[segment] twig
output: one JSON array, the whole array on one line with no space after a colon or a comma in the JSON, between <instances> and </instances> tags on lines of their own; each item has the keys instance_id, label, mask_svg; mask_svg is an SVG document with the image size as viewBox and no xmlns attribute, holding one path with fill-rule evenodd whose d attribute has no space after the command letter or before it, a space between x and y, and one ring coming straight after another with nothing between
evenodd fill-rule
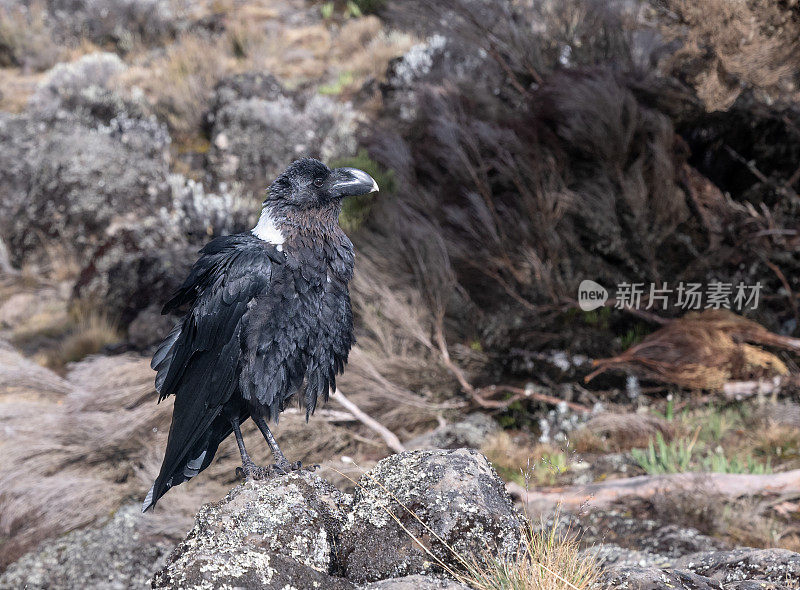
<instances>
[{"instance_id":1,"label":"twig","mask_svg":"<svg viewBox=\"0 0 800 590\"><path fill-rule=\"evenodd\" d=\"M351 401L337 388L333 399L335 400L357 418L360 422L380 435L386 443L389 448L398 453L404 452L406 449L397 436L387 428L361 410L356 404Z\"/></svg>"},{"instance_id":2,"label":"twig","mask_svg":"<svg viewBox=\"0 0 800 590\"><path fill-rule=\"evenodd\" d=\"M567 401L556 397L526 390L518 387L502 385L492 385L481 388L475 388L467 379L462 369L451 360L440 321L436 328L436 339L443 363L454 375L465 392L481 407L485 408L500 409L505 408L516 401L527 398L554 405L565 404L576 412L590 413L591 409L576 403ZM516 394L507 400L494 400L486 399L485 394L491 395L504 391Z\"/></svg>"},{"instance_id":3,"label":"twig","mask_svg":"<svg viewBox=\"0 0 800 590\"><path fill-rule=\"evenodd\" d=\"M798 310L798 305L790 285L785 276L778 266L765 258L764 261L767 266L774 272L782 284L787 293L787 296L792 309L795 320L797 325L800 325L800 314Z\"/></svg>"}]
</instances>

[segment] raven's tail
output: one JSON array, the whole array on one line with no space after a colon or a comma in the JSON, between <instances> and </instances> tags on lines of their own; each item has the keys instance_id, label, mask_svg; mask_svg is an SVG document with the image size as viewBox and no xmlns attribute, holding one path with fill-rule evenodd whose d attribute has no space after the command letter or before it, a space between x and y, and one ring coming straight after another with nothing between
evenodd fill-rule
<instances>
[{"instance_id":1,"label":"raven's tail","mask_svg":"<svg viewBox=\"0 0 800 590\"><path fill-rule=\"evenodd\" d=\"M142 505L142 512L146 511L155 505L158 500L171 488L187 481L208 467L213 459L220 443L232 433L232 424L224 411L217 414L211 423L202 433L198 439L183 456L172 465L170 459L170 442L168 442L167 450L160 474L149 491Z\"/></svg>"}]
</instances>

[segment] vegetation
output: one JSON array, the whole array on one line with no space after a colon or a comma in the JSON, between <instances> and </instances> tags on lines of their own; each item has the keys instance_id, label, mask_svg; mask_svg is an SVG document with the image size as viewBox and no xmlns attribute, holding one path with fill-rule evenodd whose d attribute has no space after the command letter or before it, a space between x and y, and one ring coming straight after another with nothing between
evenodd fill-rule
<instances>
[{"instance_id":1,"label":"vegetation","mask_svg":"<svg viewBox=\"0 0 800 590\"><path fill-rule=\"evenodd\" d=\"M515 558L506 560L491 557L483 561L473 560L463 581L476 590L589 590L599 581L600 568L594 559L579 551L581 545L572 532L562 528L558 514L551 524L542 523L541 528L527 527L522 536L522 543Z\"/></svg>"}]
</instances>

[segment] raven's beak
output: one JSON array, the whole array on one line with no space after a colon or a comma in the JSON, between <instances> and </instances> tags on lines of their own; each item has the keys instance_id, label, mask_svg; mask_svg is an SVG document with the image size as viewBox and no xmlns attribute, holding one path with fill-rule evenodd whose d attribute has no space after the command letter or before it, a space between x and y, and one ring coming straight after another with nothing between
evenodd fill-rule
<instances>
[{"instance_id":1,"label":"raven's beak","mask_svg":"<svg viewBox=\"0 0 800 590\"><path fill-rule=\"evenodd\" d=\"M337 197L343 197L361 195L378 191L379 188L375 180L367 173L359 169L347 167L333 169L331 177L332 183L330 189L331 194Z\"/></svg>"}]
</instances>

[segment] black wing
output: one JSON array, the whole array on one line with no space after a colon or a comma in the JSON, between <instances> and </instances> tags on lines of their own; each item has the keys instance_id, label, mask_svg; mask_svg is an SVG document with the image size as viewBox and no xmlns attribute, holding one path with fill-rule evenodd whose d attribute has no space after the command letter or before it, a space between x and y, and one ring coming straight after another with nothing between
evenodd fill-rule
<instances>
[{"instance_id":1,"label":"black wing","mask_svg":"<svg viewBox=\"0 0 800 590\"><path fill-rule=\"evenodd\" d=\"M250 303L257 295L268 291L274 265L282 263L283 257L273 246L246 233L216 239L205 247L186 281L164 308L165 313L187 304L191 306L184 319L169 335L156 352L151 364L158 372L156 379L159 401L170 395L176 395L173 416L165 456L160 472L143 506L143 510L149 508L171 487L189 479L209 464L218 443L210 433L212 425L237 387L239 374L241 321Z\"/></svg>"}]
</instances>

